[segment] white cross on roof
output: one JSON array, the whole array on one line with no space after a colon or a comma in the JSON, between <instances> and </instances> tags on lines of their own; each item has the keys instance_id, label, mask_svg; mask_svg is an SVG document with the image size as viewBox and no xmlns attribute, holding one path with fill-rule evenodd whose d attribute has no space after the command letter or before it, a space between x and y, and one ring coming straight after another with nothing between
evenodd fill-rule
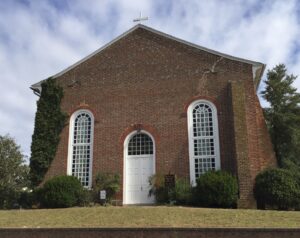
<instances>
[{"instance_id":1,"label":"white cross on roof","mask_svg":"<svg viewBox=\"0 0 300 238\"><path fill-rule=\"evenodd\" d=\"M148 17L142 17L142 12L140 12L140 16L137 18L133 19L133 22L139 22L148 20Z\"/></svg>"}]
</instances>

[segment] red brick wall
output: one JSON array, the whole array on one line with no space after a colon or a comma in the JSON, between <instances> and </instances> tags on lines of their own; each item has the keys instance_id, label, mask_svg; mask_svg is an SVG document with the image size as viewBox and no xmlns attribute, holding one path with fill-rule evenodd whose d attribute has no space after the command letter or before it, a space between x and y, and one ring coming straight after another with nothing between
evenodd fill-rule
<instances>
[{"instance_id":1,"label":"red brick wall","mask_svg":"<svg viewBox=\"0 0 300 238\"><path fill-rule=\"evenodd\" d=\"M256 118L257 122L258 138L258 149L260 153L260 170L264 169L268 167L275 167L277 166L277 162L271 141L270 135L269 135L266 124L262 109L259 102L258 98L257 96L255 101L256 109L256 113L257 117Z\"/></svg>"},{"instance_id":2,"label":"red brick wall","mask_svg":"<svg viewBox=\"0 0 300 238\"><path fill-rule=\"evenodd\" d=\"M233 129L235 144L234 142L235 155L237 170L237 174L239 186L239 196L238 207L244 208L253 207L255 203L254 201L252 187L253 182L251 178L251 158L250 156L251 152L249 146L249 135L247 126L246 105L246 91L244 81L237 81L235 82L231 82L232 113L233 117Z\"/></svg>"},{"instance_id":3,"label":"red brick wall","mask_svg":"<svg viewBox=\"0 0 300 238\"><path fill-rule=\"evenodd\" d=\"M216 104L218 111L221 163L221 168L237 174L231 96L229 82L243 81L246 87L245 106L245 115L247 123L247 135L251 176L252 182L257 171L273 162L272 150L267 142L268 152L263 152L258 140L259 136L267 134L262 125L262 119L253 84L251 65L227 59L220 60L220 56L205 52L160 36L143 29L139 28L81 64L59 77L58 81L64 89L64 96L61 108L70 115L79 108L89 108L94 114L95 119L93 165L93 176L98 172L116 172L123 175L123 141L127 133L138 125L147 129L154 136L156 145L156 171L160 173L174 173L180 176L189 176L188 137L186 107L194 98L201 97L209 98ZM67 161L69 128L67 125L63 131L56 156L45 178L67 173ZM204 73L219 59L215 73Z\"/></svg>"}]
</instances>

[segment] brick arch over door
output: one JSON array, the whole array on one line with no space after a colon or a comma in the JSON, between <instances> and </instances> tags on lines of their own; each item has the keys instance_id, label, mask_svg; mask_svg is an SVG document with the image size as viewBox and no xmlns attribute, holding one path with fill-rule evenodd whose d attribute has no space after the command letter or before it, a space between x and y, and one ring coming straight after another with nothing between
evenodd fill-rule
<instances>
[{"instance_id":1,"label":"brick arch over door","mask_svg":"<svg viewBox=\"0 0 300 238\"><path fill-rule=\"evenodd\" d=\"M123 148L124 142L126 138L131 132L135 131L139 131L143 130L146 131L151 134L151 135L154 139L156 143L156 147L157 147L160 141L160 137L158 132L156 128L150 125L146 124L137 123L129 126L124 130L119 139L119 142L122 147L120 148Z\"/></svg>"}]
</instances>

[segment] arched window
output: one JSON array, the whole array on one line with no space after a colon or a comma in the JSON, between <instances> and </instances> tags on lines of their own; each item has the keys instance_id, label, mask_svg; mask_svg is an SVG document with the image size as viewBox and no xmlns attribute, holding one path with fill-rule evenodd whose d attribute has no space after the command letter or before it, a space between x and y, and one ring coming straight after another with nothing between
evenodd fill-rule
<instances>
[{"instance_id":1,"label":"arched window","mask_svg":"<svg viewBox=\"0 0 300 238\"><path fill-rule=\"evenodd\" d=\"M93 132L93 127L94 121L93 116L90 111L85 110L81 110L74 113L71 118L70 125L69 151L68 174L77 177L81 182L84 187L91 187L92 169L92 158Z\"/></svg>"},{"instance_id":2,"label":"arched window","mask_svg":"<svg viewBox=\"0 0 300 238\"><path fill-rule=\"evenodd\" d=\"M152 155L153 153L153 144L152 139L148 135L143 133L139 133L139 134L134 135L131 139L128 144L128 155Z\"/></svg>"},{"instance_id":3,"label":"arched window","mask_svg":"<svg viewBox=\"0 0 300 238\"><path fill-rule=\"evenodd\" d=\"M188 111L188 122L189 144L190 170L190 175L191 183L195 184L197 178L206 172L210 170L216 170L220 169L219 141L218 131L218 127L217 112L216 108L211 102L204 100L199 100L194 102L189 106Z\"/></svg>"}]
</instances>

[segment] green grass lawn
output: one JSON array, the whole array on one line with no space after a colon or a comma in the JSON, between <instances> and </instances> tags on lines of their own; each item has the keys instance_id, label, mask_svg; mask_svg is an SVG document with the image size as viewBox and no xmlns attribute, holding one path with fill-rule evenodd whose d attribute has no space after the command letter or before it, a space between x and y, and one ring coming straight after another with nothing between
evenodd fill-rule
<instances>
[{"instance_id":1,"label":"green grass lawn","mask_svg":"<svg viewBox=\"0 0 300 238\"><path fill-rule=\"evenodd\" d=\"M49 227L254 227L261 228L265 227L272 228L276 227L281 228L300 228L300 212L292 211L270 211L248 210L213 209L182 207L150 206L136 206L114 207L108 207L74 208L64 209L49 209L0 211L0 228L6 228L25 227L29 228L34 227L44 228Z\"/></svg>"}]
</instances>

